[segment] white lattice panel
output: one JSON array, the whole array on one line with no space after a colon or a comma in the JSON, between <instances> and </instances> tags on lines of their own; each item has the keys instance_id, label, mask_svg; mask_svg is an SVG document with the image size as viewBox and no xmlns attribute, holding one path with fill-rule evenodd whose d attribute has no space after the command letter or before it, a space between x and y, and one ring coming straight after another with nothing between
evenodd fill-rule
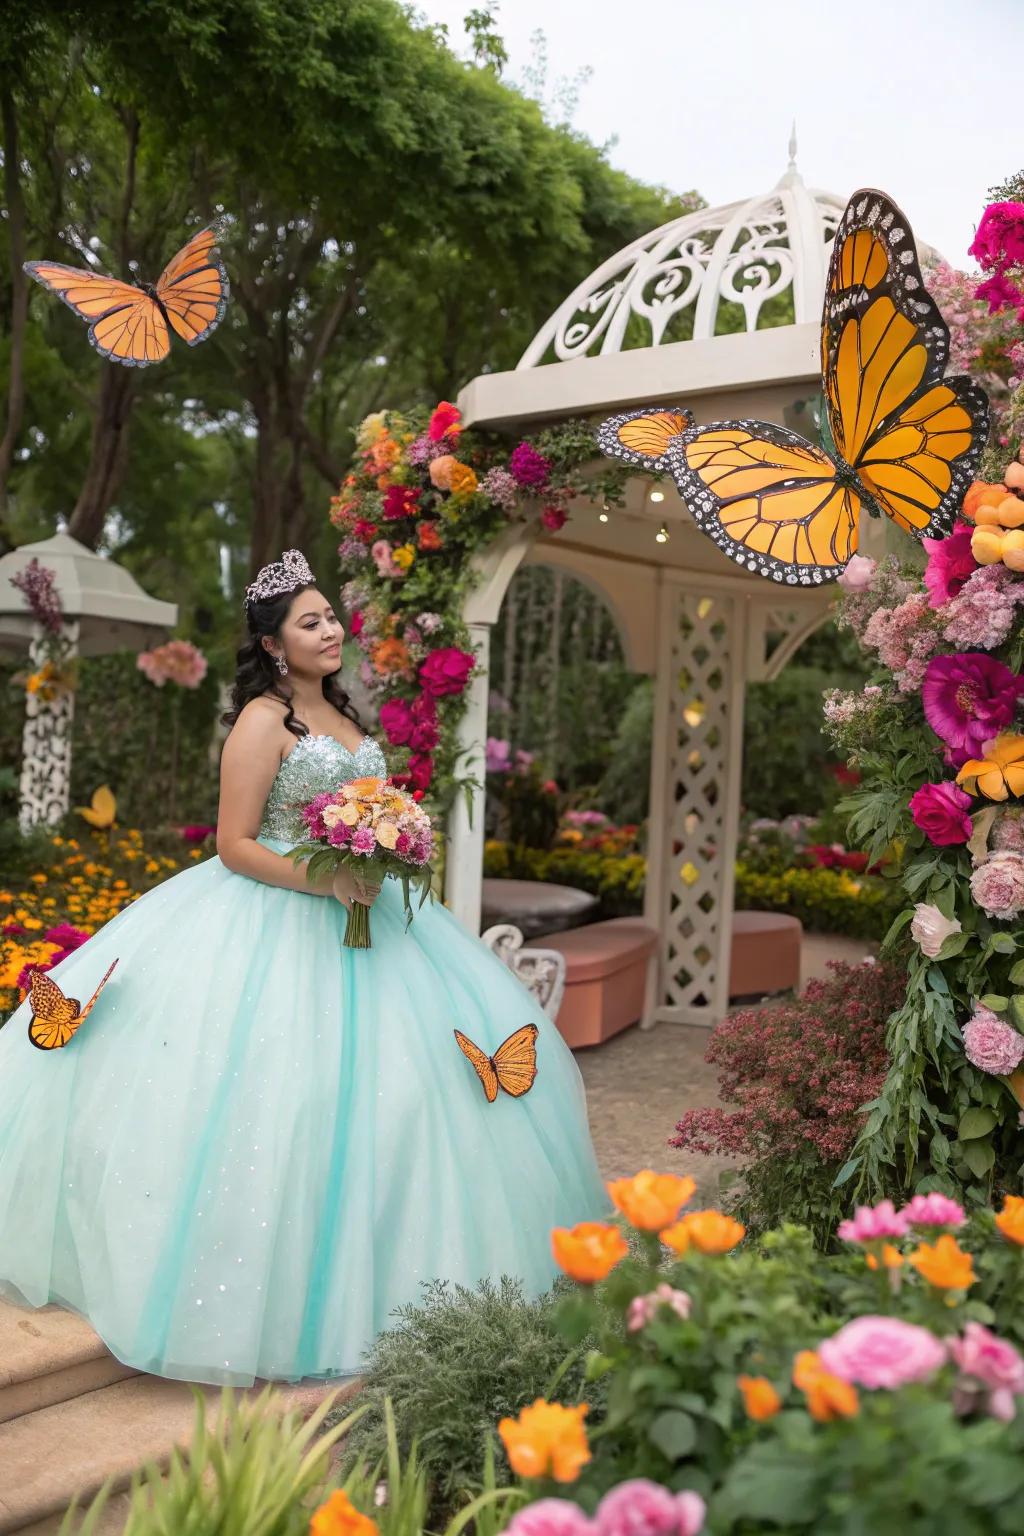
<instances>
[{"instance_id":1,"label":"white lattice panel","mask_svg":"<svg viewBox=\"0 0 1024 1536\"><path fill-rule=\"evenodd\" d=\"M23 733L23 754L19 793L19 824L23 833L38 825L49 826L58 824L69 810L74 706L74 691L68 689L49 701L36 693L26 694L26 712ZM37 632L29 647L29 670L36 671L42 666L47 654L41 634ZM70 660L78 641L78 625L76 621L65 625L64 634Z\"/></svg>"},{"instance_id":2,"label":"white lattice panel","mask_svg":"<svg viewBox=\"0 0 1024 1536\"><path fill-rule=\"evenodd\" d=\"M662 653L666 661L660 672L652 799L651 836L661 844L650 871L646 912L661 934L660 995L655 1018L711 1024L724 1015L728 1004L728 979L742 740L745 645L745 604L741 597L722 591L708 592L666 584L662 594Z\"/></svg>"}]
</instances>

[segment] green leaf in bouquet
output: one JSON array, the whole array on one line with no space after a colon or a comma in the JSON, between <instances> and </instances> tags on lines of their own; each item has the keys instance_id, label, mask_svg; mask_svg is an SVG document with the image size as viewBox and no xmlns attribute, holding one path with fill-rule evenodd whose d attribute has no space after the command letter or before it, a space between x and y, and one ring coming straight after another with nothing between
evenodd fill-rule
<instances>
[{"instance_id":1,"label":"green leaf in bouquet","mask_svg":"<svg viewBox=\"0 0 1024 1536\"><path fill-rule=\"evenodd\" d=\"M696 1425L690 1415L678 1409L670 1409L657 1415L648 1428L648 1439L669 1461L676 1462L692 1452L696 1445L697 1437Z\"/></svg>"},{"instance_id":2,"label":"green leaf in bouquet","mask_svg":"<svg viewBox=\"0 0 1024 1536\"><path fill-rule=\"evenodd\" d=\"M958 1139L962 1142L973 1140L986 1136L996 1126L997 1118L991 1109L980 1107L974 1107L967 1110L961 1118L958 1129Z\"/></svg>"},{"instance_id":3,"label":"green leaf in bouquet","mask_svg":"<svg viewBox=\"0 0 1024 1536\"><path fill-rule=\"evenodd\" d=\"M971 1172L976 1178L984 1178L992 1169L995 1159L995 1152L990 1142L979 1140L971 1140L962 1145L961 1150L964 1161Z\"/></svg>"},{"instance_id":4,"label":"green leaf in bouquet","mask_svg":"<svg viewBox=\"0 0 1024 1536\"><path fill-rule=\"evenodd\" d=\"M1009 999L1005 996L999 994L987 993L980 998L980 1005L996 1013L1001 1013L1006 1011L1009 1005Z\"/></svg>"}]
</instances>

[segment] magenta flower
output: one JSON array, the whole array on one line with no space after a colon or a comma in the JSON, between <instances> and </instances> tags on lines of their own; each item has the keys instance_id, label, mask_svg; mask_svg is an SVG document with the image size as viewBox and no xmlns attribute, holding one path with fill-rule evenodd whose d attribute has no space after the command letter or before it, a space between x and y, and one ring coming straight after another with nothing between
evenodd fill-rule
<instances>
[{"instance_id":1,"label":"magenta flower","mask_svg":"<svg viewBox=\"0 0 1024 1536\"><path fill-rule=\"evenodd\" d=\"M965 1054L970 1062L984 1072L1004 1077L1014 1072L1024 1057L1024 1037L987 1008L978 1007L962 1031Z\"/></svg>"},{"instance_id":2,"label":"magenta flower","mask_svg":"<svg viewBox=\"0 0 1024 1536\"><path fill-rule=\"evenodd\" d=\"M470 674L475 664L473 653L465 652L455 647L446 647L431 652L420 666L419 679L425 692L436 697L461 693L465 688Z\"/></svg>"},{"instance_id":3,"label":"magenta flower","mask_svg":"<svg viewBox=\"0 0 1024 1536\"><path fill-rule=\"evenodd\" d=\"M1024 293L1005 273L997 272L978 284L975 290L975 299L986 301L990 315L1006 308L1017 308L1019 312L1024 303Z\"/></svg>"},{"instance_id":4,"label":"magenta flower","mask_svg":"<svg viewBox=\"0 0 1024 1536\"><path fill-rule=\"evenodd\" d=\"M57 925L47 930L44 936L45 942L59 944L65 952L69 953L77 949L87 942L90 935L66 922Z\"/></svg>"},{"instance_id":5,"label":"magenta flower","mask_svg":"<svg viewBox=\"0 0 1024 1536\"><path fill-rule=\"evenodd\" d=\"M543 507L541 520L544 527L550 531L557 531L561 529L567 520L568 515L565 509L558 505L553 504Z\"/></svg>"},{"instance_id":6,"label":"magenta flower","mask_svg":"<svg viewBox=\"0 0 1024 1536\"><path fill-rule=\"evenodd\" d=\"M909 1228L908 1222L903 1214L897 1213L891 1200L883 1200L873 1207L858 1206L852 1219L844 1220L837 1229L840 1239L847 1242L864 1243L905 1236Z\"/></svg>"},{"instance_id":7,"label":"magenta flower","mask_svg":"<svg viewBox=\"0 0 1024 1536\"><path fill-rule=\"evenodd\" d=\"M1004 1421L1012 1420L1015 1415L1014 1397L1024 1392L1024 1360L1015 1348L992 1333L979 1322L967 1322L962 1336L949 1341L949 1353L963 1375L954 1392L954 1402L959 1412L970 1411L981 1388L987 1393L987 1409L991 1415Z\"/></svg>"},{"instance_id":8,"label":"magenta flower","mask_svg":"<svg viewBox=\"0 0 1024 1536\"><path fill-rule=\"evenodd\" d=\"M1014 717L1018 700L1024 692L1024 679L991 656L979 653L960 653L933 657L927 665L921 690L924 713L931 728L948 747L947 758L957 769L970 758L983 758L984 745L1009 727Z\"/></svg>"},{"instance_id":9,"label":"magenta flower","mask_svg":"<svg viewBox=\"0 0 1024 1536\"><path fill-rule=\"evenodd\" d=\"M964 1210L956 1201L939 1192L915 1195L899 1213L915 1227L949 1227L956 1228L962 1225L966 1219Z\"/></svg>"},{"instance_id":10,"label":"magenta flower","mask_svg":"<svg viewBox=\"0 0 1024 1536\"><path fill-rule=\"evenodd\" d=\"M983 269L1001 271L1006 267L1024 265L1024 203L1009 201L992 203L985 209L969 251Z\"/></svg>"},{"instance_id":11,"label":"magenta flower","mask_svg":"<svg viewBox=\"0 0 1024 1536\"><path fill-rule=\"evenodd\" d=\"M972 804L971 797L952 781L936 784L929 783L921 786L910 799L909 806L914 822L935 846L950 846L966 843L971 837L973 828L969 810Z\"/></svg>"},{"instance_id":12,"label":"magenta flower","mask_svg":"<svg viewBox=\"0 0 1024 1536\"><path fill-rule=\"evenodd\" d=\"M704 1526L705 1504L698 1494L690 1491L676 1493L647 1479L637 1478L622 1483L605 1494L598 1506L594 1521L598 1536L697 1536Z\"/></svg>"},{"instance_id":13,"label":"magenta flower","mask_svg":"<svg viewBox=\"0 0 1024 1536\"><path fill-rule=\"evenodd\" d=\"M905 1385L930 1379L946 1362L945 1346L927 1329L891 1317L868 1315L856 1318L819 1346L818 1355L826 1370L843 1380L871 1389L895 1389Z\"/></svg>"},{"instance_id":14,"label":"magenta flower","mask_svg":"<svg viewBox=\"0 0 1024 1536\"><path fill-rule=\"evenodd\" d=\"M391 699L382 704L379 711L379 722L391 745L404 745L408 743L415 723L411 707L406 701L399 699Z\"/></svg>"},{"instance_id":15,"label":"magenta flower","mask_svg":"<svg viewBox=\"0 0 1024 1536\"><path fill-rule=\"evenodd\" d=\"M208 837L216 832L216 826L205 824L183 826L181 833L183 840L193 846L201 845Z\"/></svg>"},{"instance_id":16,"label":"magenta flower","mask_svg":"<svg viewBox=\"0 0 1024 1536\"><path fill-rule=\"evenodd\" d=\"M524 488L541 489L546 485L550 474L551 466L550 461L542 455L529 443L524 440L513 450L508 463L508 470L518 484Z\"/></svg>"},{"instance_id":17,"label":"magenta flower","mask_svg":"<svg viewBox=\"0 0 1024 1536\"><path fill-rule=\"evenodd\" d=\"M488 737L486 743L485 771L489 773L504 773L509 771L511 764L510 741L492 737Z\"/></svg>"},{"instance_id":18,"label":"magenta flower","mask_svg":"<svg viewBox=\"0 0 1024 1536\"><path fill-rule=\"evenodd\" d=\"M353 832L349 845L354 853L365 855L371 855L376 849L376 839L372 830L367 827L359 827Z\"/></svg>"},{"instance_id":19,"label":"magenta flower","mask_svg":"<svg viewBox=\"0 0 1024 1536\"><path fill-rule=\"evenodd\" d=\"M559 1498L544 1498L530 1504L516 1513L505 1530L504 1536L594 1536L596 1529L594 1524L574 1502Z\"/></svg>"},{"instance_id":20,"label":"magenta flower","mask_svg":"<svg viewBox=\"0 0 1024 1536\"><path fill-rule=\"evenodd\" d=\"M959 592L967 579L979 566L971 551L972 528L965 523L958 523L948 537L941 539L926 538L921 541L929 557L924 575L924 581L929 593L929 603L932 608L939 608Z\"/></svg>"},{"instance_id":21,"label":"magenta flower","mask_svg":"<svg viewBox=\"0 0 1024 1536\"><path fill-rule=\"evenodd\" d=\"M655 1317L661 1306L666 1306L679 1317L685 1320L689 1318L692 1304L689 1294L666 1283L662 1283L649 1293L634 1297L627 1310L626 1325L628 1332L636 1332L648 1325Z\"/></svg>"}]
</instances>

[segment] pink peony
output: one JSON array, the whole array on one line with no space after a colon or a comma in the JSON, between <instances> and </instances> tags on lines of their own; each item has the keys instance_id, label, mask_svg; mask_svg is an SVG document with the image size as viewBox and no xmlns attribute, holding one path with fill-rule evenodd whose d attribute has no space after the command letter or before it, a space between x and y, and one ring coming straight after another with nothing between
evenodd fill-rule
<instances>
[{"instance_id":1,"label":"pink peony","mask_svg":"<svg viewBox=\"0 0 1024 1536\"><path fill-rule=\"evenodd\" d=\"M963 585L960 591L945 606L943 636L949 643L961 649L974 648L993 650L1004 642L1012 630L1021 593L1020 585L1004 564L995 564L977 569Z\"/></svg>"},{"instance_id":2,"label":"pink peony","mask_svg":"<svg viewBox=\"0 0 1024 1536\"><path fill-rule=\"evenodd\" d=\"M703 1529L706 1506L703 1499L695 1493L688 1491L677 1493L646 1479L638 1478L621 1483L605 1494L598 1506L594 1521L597 1536L695 1536Z\"/></svg>"},{"instance_id":3,"label":"pink peony","mask_svg":"<svg viewBox=\"0 0 1024 1536\"><path fill-rule=\"evenodd\" d=\"M1024 1393L1024 1360L1015 1348L992 1333L979 1322L967 1322L962 1336L949 1341L949 1353L964 1377L971 1378L988 1392L987 1408L991 1415L1005 1421L1012 1420L1015 1415L1014 1396ZM965 1398L976 1396L971 1382L959 1382L953 1397L961 1411L968 1406Z\"/></svg>"},{"instance_id":4,"label":"pink peony","mask_svg":"<svg viewBox=\"0 0 1024 1536\"><path fill-rule=\"evenodd\" d=\"M504 1536L594 1536L596 1526L575 1503L561 1498L544 1498L526 1506L515 1514L505 1530Z\"/></svg>"},{"instance_id":5,"label":"pink peony","mask_svg":"<svg viewBox=\"0 0 1024 1536\"><path fill-rule=\"evenodd\" d=\"M905 1385L929 1380L946 1362L945 1346L927 1329L891 1317L868 1315L853 1319L818 1347L818 1354L824 1369L841 1379L871 1389L896 1389Z\"/></svg>"},{"instance_id":6,"label":"pink peony","mask_svg":"<svg viewBox=\"0 0 1024 1536\"><path fill-rule=\"evenodd\" d=\"M860 1206L856 1208L854 1218L845 1220L838 1227L838 1235L842 1241L863 1243L904 1236L908 1230L908 1222L902 1214L896 1212L891 1200L884 1200L874 1207Z\"/></svg>"},{"instance_id":7,"label":"pink peony","mask_svg":"<svg viewBox=\"0 0 1024 1536\"><path fill-rule=\"evenodd\" d=\"M407 770L409 782L413 789L425 790L429 788L433 772L433 758L427 753L417 753L410 757Z\"/></svg>"},{"instance_id":8,"label":"pink peony","mask_svg":"<svg viewBox=\"0 0 1024 1536\"><path fill-rule=\"evenodd\" d=\"M991 656L977 653L934 656L927 665L921 690L922 706L929 725L950 750L946 756L957 769L969 758L983 758L984 745L1009 727L1014 718L1017 702L1024 690L1024 679Z\"/></svg>"},{"instance_id":9,"label":"pink peony","mask_svg":"<svg viewBox=\"0 0 1024 1536\"><path fill-rule=\"evenodd\" d=\"M1024 265L1024 203L1000 200L986 207L969 251L983 269L989 271L1002 271L1005 267Z\"/></svg>"},{"instance_id":10,"label":"pink peony","mask_svg":"<svg viewBox=\"0 0 1024 1536\"><path fill-rule=\"evenodd\" d=\"M956 1201L939 1192L915 1195L899 1213L914 1227L949 1227L956 1228L962 1225L966 1219L964 1210Z\"/></svg>"},{"instance_id":11,"label":"pink peony","mask_svg":"<svg viewBox=\"0 0 1024 1536\"><path fill-rule=\"evenodd\" d=\"M526 488L541 489L546 485L550 474L551 466L550 461L542 455L530 444L524 440L513 450L508 463L508 471L519 485Z\"/></svg>"},{"instance_id":12,"label":"pink peony","mask_svg":"<svg viewBox=\"0 0 1024 1536\"><path fill-rule=\"evenodd\" d=\"M916 903L915 914L910 925L911 936L919 946L923 954L931 958L937 957L945 940L952 935L962 931L962 926L958 919L947 919L937 906L925 903Z\"/></svg>"},{"instance_id":13,"label":"pink peony","mask_svg":"<svg viewBox=\"0 0 1024 1536\"><path fill-rule=\"evenodd\" d=\"M966 843L972 835L972 823L969 811L972 804L971 797L953 782L923 784L910 799L909 806L915 825L925 833L931 843L937 846L949 846Z\"/></svg>"},{"instance_id":14,"label":"pink peony","mask_svg":"<svg viewBox=\"0 0 1024 1536\"><path fill-rule=\"evenodd\" d=\"M1019 807L1010 807L1002 810L992 830L992 846L997 850L1024 853L1024 814Z\"/></svg>"},{"instance_id":15,"label":"pink peony","mask_svg":"<svg viewBox=\"0 0 1024 1536\"><path fill-rule=\"evenodd\" d=\"M994 853L972 873L970 884L972 899L990 917L1005 920L1015 919L1024 907L1024 854L1008 850Z\"/></svg>"},{"instance_id":16,"label":"pink peony","mask_svg":"<svg viewBox=\"0 0 1024 1536\"><path fill-rule=\"evenodd\" d=\"M420 666L419 679L425 692L436 697L461 693L465 688L470 674L475 664L475 656L452 646L432 651Z\"/></svg>"},{"instance_id":17,"label":"pink peony","mask_svg":"<svg viewBox=\"0 0 1024 1536\"><path fill-rule=\"evenodd\" d=\"M691 1306L691 1298L686 1292L676 1289L666 1283L662 1283L649 1293L634 1297L627 1310L626 1326L628 1332L636 1332L649 1324L653 1320L661 1306L666 1306L684 1320L690 1316Z\"/></svg>"},{"instance_id":18,"label":"pink peony","mask_svg":"<svg viewBox=\"0 0 1024 1536\"><path fill-rule=\"evenodd\" d=\"M424 754L433 752L440 740L440 730L435 720L415 720L410 733L408 743L413 753Z\"/></svg>"},{"instance_id":19,"label":"pink peony","mask_svg":"<svg viewBox=\"0 0 1024 1536\"><path fill-rule=\"evenodd\" d=\"M978 569L978 563L972 554L971 545L973 530L967 523L958 523L948 537L940 539L926 538L921 541L929 557L923 579L929 593L929 603L932 608L939 608L959 592L968 578Z\"/></svg>"},{"instance_id":20,"label":"pink peony","mask_svg":"<svg viewBox=\"0 0 1024 1536\"><path fill-rule=\"evenodd\" d=\"M379 712L379 722L391 745L407 745L414 726L414 717L410 706L405 700L393 699L382 703Z\"/></svg>"},{"instance_id":21,"label":"pink peony","mask_svg":"<svg viewBox=\"0 0 1024 1536\"><path fill-rule=\"evenodd\" d=\"M1024 1037L990 1010L979 1006L962 1030L965 1053L970 1062L984 1072L1000 1076L1008 1075L1015 1071L1024 1057Z\"/></svg>"},{"instance_id":22,"label":"pink peony","mask_svg":"<svg viewBox=\"0 0 1024 1536\"><path fill-rule=\"evenodd\" d=\"M367 827L358 827L351 836L350 845L353 851L358 854L367 855L373 854L376 850L376 839L372 830Z\"/></svg>"},{"instance_id":23,"label":"pink peony","mask_svg":"<svg viewBox=\"0 0 1024 1536\"><path fill-rule=\"evenodd\" d=\"M843 571L838 578L838 585L848 591L858 591L867 589L870 585L877 566L876 560L856 554L851 557Z\"/></svg>"}]
</instances>

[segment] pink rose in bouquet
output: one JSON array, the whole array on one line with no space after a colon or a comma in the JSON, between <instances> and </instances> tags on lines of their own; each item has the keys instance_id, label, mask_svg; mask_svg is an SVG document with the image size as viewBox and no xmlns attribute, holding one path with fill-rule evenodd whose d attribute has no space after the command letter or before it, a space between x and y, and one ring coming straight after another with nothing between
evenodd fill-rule
<instances>
[{"instance_id":1,"label":"pink rose in bouquet","mask_svg":"<svg viewBox=\"0 0 1024 1536\"><path fill-rule=\"evenodd\" d=\"M344 868L354 870L369 882L379 882L389 876L402 882L407 923L413 919L409 888L418 887L421 907L430 890L434 836L429 817L413 796L387 779L367 775L342 784L336 791L321 794L301 809L309 832L308 840L291 850L289 855L296 863L308 861L307 876L311 881ZM370 948L369 908L353 900L349 910L344 943L346 947Z\"/></svg>"}]
</instances>

